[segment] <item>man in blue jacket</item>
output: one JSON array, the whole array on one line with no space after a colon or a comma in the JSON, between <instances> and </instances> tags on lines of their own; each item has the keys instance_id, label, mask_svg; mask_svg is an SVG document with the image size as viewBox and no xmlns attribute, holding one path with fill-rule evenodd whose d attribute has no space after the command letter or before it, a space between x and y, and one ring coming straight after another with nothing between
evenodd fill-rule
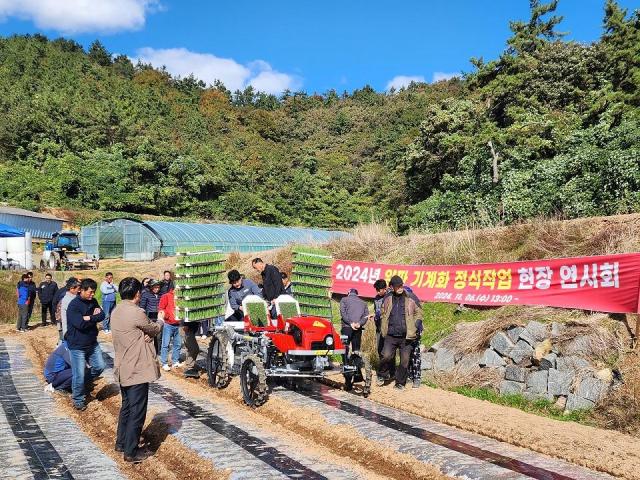
<instances>
[{"instance_id":1,"label":"man in blue jacket","mask_svg":"<svg viewBox=\"0 0 640 480\"><path fill-rule=\"evenodd\" d=\"M242 277L238 270L230 270L227 275L231 287L229 288L228 293L229 304L234 313L225 320L228 321L243 321L244 317L244 313L242 310L242 301L249 295L257 295L262 297L262 290L251 280L242 278Z\"/></svg>"},{"instance_id":2,"label":"man in blue jacket","mask_svg":"<svg viewBox=\"0 0 640 480\"><path fill-rule=\"evenodd\" d=\"M97 283L91 279L84 279L81 283L79 296L72 300L67 309L67 332L65 337L69 350L72 368L72 397L75 409L82 411L86 409L85 396L85 376L86 364L89 364L89 377L90 381L96 378L103 372L105 365L100 347L97 341L98 331L97 324L104 320L104 313L94 296L97 288Z\"/></svg>"},{"instance_id":3,"label":"man in blue jacket","mask_svg":"<svg viewBox=\"0 0 640 480\"><path fill-rule=\"evenodd\" d=\"M51 390L70 391L72 384L72 372L70 354L66 342L62 341L58 346L49 356L45 364L44 371L45 378L51 386Z\"/></svg>"},{"instance_id":4,"label":"man in blue jacket","mask_svg":"<svg viewBox=\"0 0 640 480\"><path fill-rule=\"evenodd\" d=\"M28 275L24 273L17 285L17 302L19 314L16 325L17 331L24 332L27 330L28 320L29 298Z\"/></svg>"}]
</instances>

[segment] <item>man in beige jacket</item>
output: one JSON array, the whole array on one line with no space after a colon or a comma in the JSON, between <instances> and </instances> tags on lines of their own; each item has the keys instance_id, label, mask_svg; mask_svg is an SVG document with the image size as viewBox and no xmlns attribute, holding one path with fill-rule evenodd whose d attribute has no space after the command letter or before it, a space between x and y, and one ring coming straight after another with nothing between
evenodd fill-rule
<instances>
[{"instance_id":1,"label":"man in beige jacket","mask_svg":"<svg viewBox=\"0 0 640 480\"><path fill-rule=\"evenodd\" d=\"M142 284L131 276L120 281L119 290L122 301L111 313L111 328L115 355L114 376L120 387L122 402L118 424L115 450L124 453L124 461L138 463L147 457L149 453L137 450L147 411L149 384L161 376L152 339L162 331L163 321L150 322L145 313L138 305L141 295Z\"/></svg>"}]
</instances>

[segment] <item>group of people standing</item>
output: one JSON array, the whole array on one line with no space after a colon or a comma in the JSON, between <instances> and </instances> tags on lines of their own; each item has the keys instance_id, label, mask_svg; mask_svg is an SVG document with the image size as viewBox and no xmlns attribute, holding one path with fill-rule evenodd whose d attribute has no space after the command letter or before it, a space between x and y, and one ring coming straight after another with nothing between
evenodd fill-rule
<instances>
[{"instance_id":1,"label":"group of people standing","mask_svg":"<svg viewBox=\"0 0 640 480\"><path fill-rule=\"evenodd\" d=\"M33 272L28 272L21 275L21 278L16 287L17 291L18 319L17 317L16 330L20 332L24 332L28 330L28 325L32 315L36 298L39 297L41 308L41 322L42 326L47 326L47 316L49 316L51 323L55 325L57 320L54 307L54 298L58 290L58 286L53 280L51 274L47 273L45 276L45 280L36 287L33 277Z\"/></svg>"},{"instance_id":2,"label":"group of people standing","mask_svg":"<svg viewBox=\"0 0 640 480\"><path fill-rule=\"evenodd\" d=\"M175 315L175 288L170 270L165 272L162 281L126 277L116 286L111 273L107 273L101 285L102 305L94 298L99 285L93 280L70 278L62 289L51 286L51 277L48 273L43 284L36 290L51 316L53 324L59 318L61 342L47 360L44 371L49 390L70 390L74 407L80 411L86 410L86 395L105 368L105 362L98 338L98 326L101 322L103 331L112 336L114 352L114 376L120 388L122 403L119 417L115 450L124 454L125 462L142 462L150 454L137 448L147 412L149 384L160 377L160 368L167 370L184 365L186 377L199 377L196 359L201 350L196 339L199 323L180 324ZM370 315L366 304L354 289L341 300L342 334L347 336L347 342L354 351L360 351L362 331L372 317L375 322L380 360L377 384L382 385L393 376L398 388L403 388L409 376L417 387L420 382L420 366L411 363L411 358L419 358L419 340L422 329L422 311L419 300L403 283L401 277L392 277L388 286L383 279L374 284L378 294L374 301L374 314ZM279 295L291 293L291 285L286 274L281 273L276 267L256 257L251 266L261 275L262 284L258 285L235 270L228 271L229 289L227 293L232 314L226 320L242 320L244 316L242 302L249 295L259 295L267 302L269 309L275 310L275 300ZM28 273L18 287L19 301L31 299ZM180 362L182 343L181 326L183 330L186 350L185 363ZM394 372L396 351L400 351L400 363ZM171 366L167 361L172 343Z\"/></svg>"},{"instance_id":3,"label":"group of people standing","mask_svg":"<svg viewBox=\"0 0 640 480\"><path fill-rule=\"evenodd\" d=\"M384 279L377 280L374 284L377 294L374 300L374 314L370 315L366 303L359 297L357 289L353 289L340 301L341 324L341 335L348 337L346 341L354 353L360 351L362 333L367 322L373 318L375 323L377 348L379 363L377 374L377 385L382 386L391 379L395 379L395 388L404 389L408 378L412 380L414 389L421 385L421 362L420 339L423 329L423 313L420 301L410 288L405 286L401 277L395 276L390 279L389 286ZM396 356L399 352L400 362L396 369Z\"/></svg>"}]
</instances>

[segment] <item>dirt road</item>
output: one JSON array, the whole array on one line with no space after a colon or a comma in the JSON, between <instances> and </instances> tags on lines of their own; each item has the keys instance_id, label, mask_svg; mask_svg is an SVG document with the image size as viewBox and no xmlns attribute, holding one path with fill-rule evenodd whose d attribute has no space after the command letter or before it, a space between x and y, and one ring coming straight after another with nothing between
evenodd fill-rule
<instances>
[{"instance_id":1,"label":"dirt road","mask_svg":"<svg viewBox=\"0 0 640 480\"><path fill-rule=\"evenodd\" d=\"M0 478L292 478L331 479L390 478L441 478L514 479L518 478L571 479L640 478L639 440L616 433L558 422L470 399L457 403L426 387L412 391L390 393L389 388L375 389L370 400L319 384L306 391L274 390L267 405L253 411L242 403L237 379L224 391L211 390L204 378L189 381L173 370L151 386L148 419L142 439L156 455L138 466L127 465L113 449L120 398L109 367L94 388L87 412L78 413L72 409L68 397L45 395L40 371L48 353L55 347L55 331L46 327L19 336L0 329L0 379L1 385L0 440L6 446L0 454ZM112 348L106 337L102 343L107 366L112 365ZM536 452L526 448L527 435ZM455 427L466 427L466 414L471 432Z\"/></svg>"}]
</instances>

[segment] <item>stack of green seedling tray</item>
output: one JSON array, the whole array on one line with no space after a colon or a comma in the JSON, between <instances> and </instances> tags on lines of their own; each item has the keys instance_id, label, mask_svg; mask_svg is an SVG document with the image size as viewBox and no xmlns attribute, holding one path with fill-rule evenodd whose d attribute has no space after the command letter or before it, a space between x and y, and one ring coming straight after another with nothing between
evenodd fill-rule
<instances>
[{"instance_id":1,"label":"stack of green seedling tray","mask_svg":"<svg viewBox=\"0 0 640 480\"><path fill-rule=\"evenodd\" d=\"M212 247L199 247L178 248L175 273L176 295L176 315L178 319L187 322L212 320L225 315L225 273L224 266L225 258L223 254Z\"/></svg>"},{"instance_id":2,"label":"stack of green seedling tray","mask_svg":"<svg viewBox=\"0 0 640 480\"><path fill-rule=\"evenodd\" d=\"M294 247L293 269L291 278L293 295L300 304L301 314L309 316L316 316L332 320L332 312L330 300L331 274L332 258L326 250L304 246Z\"/></svg>"}]
</instances>

